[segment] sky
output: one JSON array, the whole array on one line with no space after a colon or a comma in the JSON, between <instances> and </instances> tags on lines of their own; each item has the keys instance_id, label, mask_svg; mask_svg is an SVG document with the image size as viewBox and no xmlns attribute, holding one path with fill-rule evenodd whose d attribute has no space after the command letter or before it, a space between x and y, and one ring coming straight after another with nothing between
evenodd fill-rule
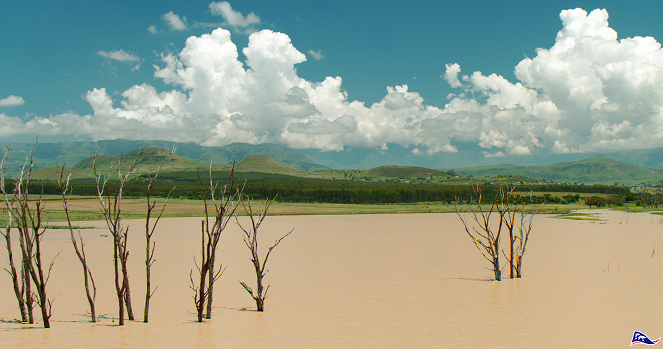
<instances>
[{"instance_id":1,"label":"sky","mask_svg":"<svg viewBox=\"0 0 663 349\"><path fill-rule=\"evenodd\" d=\"M543 154L591 153L663 147L663 52L658 41L663 39L663 2L657 1L512 1L507 3L482 1L347 1L325 2L299 1L123 1L105 2L71 1L46 2L28 0L3 4L0 19L0 141L33 141L37 135L41 142L118 139L179 141L218 146L233 142L274 143L298 149L314 149L333 152L355 147L387 151L395 145L407 148L413 156L457 153L470 144L486 158L521 157Z\"/></svg>"}]
</instances>

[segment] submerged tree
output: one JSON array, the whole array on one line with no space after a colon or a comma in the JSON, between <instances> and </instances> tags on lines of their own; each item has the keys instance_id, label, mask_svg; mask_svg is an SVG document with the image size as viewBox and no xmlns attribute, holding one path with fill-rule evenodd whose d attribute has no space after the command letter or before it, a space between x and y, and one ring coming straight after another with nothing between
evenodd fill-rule
<instances>
[{"instance_id":1,"label":"submerged tree","mask_svg":"<svg viewBox=\"0 0 663 349\"><path fill-rule=\"evenodd\" d=\"M222 233L238 207L244 188L240 187L234 176L235 161L234 160L226 182L222 187L218 187L219 183L214 181L212 173L212 163L209 167L209 185L204 183L198 170L198 178L203 196L203 208L205 216L201 223L201 240L200 261L195 260L197 272L194 280L194 269L190 271L191 288L194 292L194 301L196 309L198 322L203 322L203 317L210 319L213 306L213 291L214 285L225 269L219 264L218 268L215 266L219 241ZM213 209L214 216L210 217L210 209Z\"/></svg>"},{"instance_id":2,"label":"submerged tree","mask_svg":"<svg viewBox=\"0 0 663 349\"><path fill-rule=\"evenodd\" d=\"M95 305L96 295L96 286L91 272L89 268L86 254L84 248L85 245L80 232L80 226L78 229L78 239L76 239L68 207L68 197L71 192L71 188L69 184L70 174L64 181L64 165L63 165L58 183L61 190L62 198L62 204L67 220L70 237L74 250L83 269L84 281L84 285L89 306L90 316L91 317L90 322L97 322Z\"/></svg>"},{"instance_id":3,"label":"submerged tree","mask_svg":"<svg viewBox=\"0 0 663 349\"><path fill-rule=\"evenodd\" d=\"M26 281L29 283L29 279L26 280L26 274L24 270L25 261L21 260L20 268L21 272L21 278L19 278L19 274L16 269L13 255L11 231L13 222L13 215L8 211L8 221L5 227L5 232L1 233L5 241L6 248L8 255L9 269L5 268L11 277L13 288L21 316L21 322L26 322L33 323L32 309L31 305L28 309L26 297L31 297L31 293L26 294L25 289L25 285ZM5 183L6 163L9 149L7 149L2 160L0 179L0 184L5 195L5 203L9 206L14 206L15 204L16 197L12 196L9 203L5 191ZM30 314L28 315L28 310Z\"/></svg>"},{"instance_id":4,"label":"submerged tree","mask_svg":"<svg viewBox=\"0 0 663 349\"><path fill-rule=\"evenodd\" d=\"M147 207L145 232L146 242L146 257L145 261L146 269L146 291L144 309L144 315L143 322L147 323L149 320L149 312L150 300L158 286L152 290L151 285L151 268L154 262L154 255L155 243L152 239L154 233L157 225L166 207L170 195L175 188L174 186L166 197L159 213L155 220L154 224L150 226L150 221L152 212L156 206L156 201L151 199L152 190L162 168L165 162L169 160L174 152L174 148L163 160L155 172L154 177L150 178L148 183L146 197Z\"/></svg>"},{"instance_id":5,"label":"submerged tree","mask_svg":"<svg viewBox=\"0 0 663 349\"><path fill-rule=\"evenodd\" d=\"M47 267L42 260L42 248L41 244L45 231L42 225L42 213L44 208L43 195L43 188L37 200L33 202L30 201L29 188L31 174L34 166L32 158L34 146L27 156L25 162L14 182L14 188L11 194L6 193L5 182L5 172L9 149L5 153L2 162L0 178L0 187L8 213L17 226L22 257L23 291L19 292L24 295L26 309L29 317L28 321L32 322L31 314L32 307L31 280L35 287L36 300L41 311L44 328L49 328L52 314L52 301L47 296L46 288L56 255ZM8 227L4 235L6 240L10 240L10 227ZM16 281L14 281L14 288L16 293ZM33 203L35 208L30 208ZM12 279L16 280L13 274Z\"/></svg>"},{"instance_id":6,"label":"submerged tree","mask_svg":"<svg viewBox=\"0 0 663 349\"><path fill-rule=\"evenodd\" d=\"M530 197L531 209L529 213L526 212L525 204L520 211L520 221L518 227L517 243L515 247L515 252L514 256L515 260L515 277L519 279L522 275L522 261L523 257L532 227L532 221L535 214L536 214L543 204L536 209L532 201L530 192Z\"/></svg>"},{"instance_id":7,"label":"submerged tree","mask_svg":"<svg viewBox=\"0 0 663 349\"><path fill-rule=\"evenodd\" d=\"M482 187L483 183L479 182L473 189L476 196L476 206L469 205L470 214L471 218L474 223L472 223L461 214L458 205L458 201L456 201L456 212L464 226L466 232L482 255L492 265L489 270L493 270L495 281L501 281L501 272L499 256L500 252L500 241L506 210L498 210L497 207L500 203L501 197L500 191L498 187L494 187L487 203L483 200L484 198ZM498 216L497 227L491 224L491 218L497 209ZM488 210L484 207L489 205Z\"/></svg>"},{"instance_id":8,"label":"submerged tree","mask_svg":"<svg viewBox=\"0 0 663 349\"><path fill-rule=\"evenodd\" d=\"M98 196L101 206L101 210L107 224L107 227L113 239L113 255L115 284L118 301L118 313L119 325L124 325L124 310L126 305L127 315L130 320L135 320L132 309L127 266L127 262L129 254L127 247L128 227L123 226L121 222L121 206L123 189L129 176L134 171L136 164L136 160L125 170L122 169L122 159L121 157L116 170L111 167L110 172L115 172L115 178L114 187L110 188L108 184L111 177L110 173L103 175L98 173L96 163L97 157L95 153L93 160L93 165Z\"/></svg>"},{"instance_id":9,"label":"submerged tree","mask_svg":"<svg viewBox=\"0 0 663 349\"><path fill-rule=\"evenodd\" d=\"M514 261L515 249L515 244L518 236L514 234L515 221L516 214L518 210L518 204L513 202L513 193L515 186L511 183L506 184L499 184L496 190L498 191L497 196L500 201L497 204L497 208L503 220L509 236L509 255L505 255L505 257L509 263L509 277L514 279L515 267Z\"/></svg>"},{"instance_id":10,"label":"submerged tree","mask_svg":"<svg viewBox=\"0 0 663 349\"><path fill-rule=\"evenodd\" d=\"M259 201L257 209L255 211L251 201L247 196L243 196L242 203L245 211L250 220L251 225L248 229L243 227L236 218L236 222L244 233L243 238L245 244L251 252L251 259L256 275L256 286L257 288L255 293L245 282L239 281L242 286L251 296L256 301L257 311L264 312L264 302L268 294L269 285L266 287L263 286L263 280L267 272L266 265L271 252L283 239L292 233L294 229L275 241L269 248L263 260L261 262L258 251L258 230L267 214L267 212L274 199L267 200L262 207Z\"/></svg>"}]
</instances>

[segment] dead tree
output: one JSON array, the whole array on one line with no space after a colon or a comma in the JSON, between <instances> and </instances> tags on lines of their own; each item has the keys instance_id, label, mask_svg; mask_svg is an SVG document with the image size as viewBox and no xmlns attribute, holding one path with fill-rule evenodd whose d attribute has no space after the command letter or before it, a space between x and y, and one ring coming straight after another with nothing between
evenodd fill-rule
<instances>
[{"instance_id":1,"label":"dead tree","mask_svg":"<svg viewBox=\"0 0 663 349\"><path fill-rule=\"evenodd\" d=\"M224 271L223 265L215 266L218 246L221 234L238 207L239 201L243 192L243 187L240 187L234 176L235 161L234 160L226 182L222 187L218 188L218 183L213 180L211 162L209 168L209 185L204 183L198 170L198 178L201 188L203 199L203 209L205 216L201 223L201 242L200 261L195 261L197 273L194 281L194 269L190 271L191 288L194 292L194 301L197 313L197 321L202 323L203 317L210 319L213 306L213 292L214 284ZM210 217L210 211L213 207L215 216ZM217 189L220 189L218 193L219 197L217 200Z\"/></svg>"},{"instance_id":2,"label":"dead tree","mask_svg":"<svg viewBox=\"0 0 663 349\"><path fill-rule=\"evenodd\" d=\"M90 322L97 322L95 306L96 294L97 289L91 272L89 268L84 248L84 243L80 231L80 227L78 227L78 241L76 238L74 232L74 228L72 224L68 207L69 196L71 192L71 188L69 184L70 174L64 182L64 165L63 165L58 183L62 194L62 204L67 220L70 237L75 252L83 269L84 285L89 306L90 318Z\"/></svg>"},{"instance_id":3,"label":"dead tree","mask_svg":"<svg viewBox=\"0 0 663 349\"><path fill-rule=\"evenodd\" d=\"M497 196L499 199L497 206L498 211L504 222L505 227L509 235L509 255L505 257L509 263L509 277L514 279L515 273L514 255L515 253L515 244L517 237L514 233L515 219L518 208L518 204L513 202L513 192L515 188L514 184L509 183L504 185L500 184L494 189L497 190Z\"/></svg>"},{"instance_id":4,"label":"dead tree","mask_svg":"<svg viewBox=\"0 0 663 349\"><path fill-rule=\"evenodd\" d=\"M118 301L118 313L119 325L124 325L124 310L126 306L128 320L134 320L134 315L132 310L128 274L127 263L129 254L127 247L128 226L124 227L121 222L121 206L123 189L129 176L135 168L137 162L135 161L125 170L122 169L122 157L119 162L118 167L115 171L111 166L110 172L115 172L114 192L112 193L108 183L111 177L111 173L102 175L97 172L96 161L96 153L93 159L93 165L98 196L101 206L101 211L104 216L108 228L113 238L113 255L115 284Z\"/></svg>"},{"instance_id":5,"label":"dead tree","mask_svg":"<svg viewBox=\"0 0 663 349\"><path fill-rule=\"evenodd\" d=\"M275 199L267 200L262 207L259 201L257 211L254 211L251 200L244 195L242 202L244 209L251 222L251 226L247 229L242 226L236 216L236 221L238 225L243 232L243 239L247 247L251 252L251 261L253 264L256 275L256 286L257 288L255 293L245 282L239 281L242 286L251 296L256 302L258 312L264 311L264 302L268 295L269 284L263 288L263 280L267 271L266 264L273 249L286 237L292 233L294 229L275 241L269 248L263 260L261 262L258 251L258 230L267 214L268 209Z\"/></svg>"},{"instance_id":6,"label":"dead tree","mask_svg":"<svg viewBox=\"0 0 663 349\"><path fill-rule=\"evenodd\" d=\"M485 259L491 263L489 270L493 270L495 281L501 281L501 273L499 256L500 252L500 241L502 229L504 225L504 214L497 209L498 217L497 229L491 225L491 216L496 210L496 206L499 202L499 191L493 188L493 195L490 196L489 208L485 209L482 205L483 196L482 183L477 183L473 189L477 199L476 209L469 205L469 211L473 224L461 214L456 200L455 210L464 226L466 232L482 255Z\"/></svg>"},{"instance_id":7,"label":"dead tree","mask_svg":"<svg viewBox=\"0 0 663 349\"><path fill-rule=\"evenodd\" d=\"M532 220L535 214L539 211L543 204L537 208L534 205L530 195L531 210L528 215L525 209L524 204L520 213L520 222L518 228L518 237L517 235L518 244L516 245L514 257L515 259L515 268L516 278L520 278L522 275L522 261L523 257L532 227Z\"/></svg>"},{"instance_id":8,"label":"dead tree","mask_svg":"<svg viewBox=\"0 0 663 349\"><path fill-rule=\"evenodd\" d=\"M33 147L29 154L14 183L14 189L11 195L7 194L5 187L5 165L8 149L2 162L2 179L0 185L6 207L13 220L16 222L23 261L22 272L24 276L24 294L26 298L26 310L31 312L32 302L31 280L35 287L36 300L41 311L44 328L50 328L50 319L52 315L52 301L47 296L46 288L56 255L51 261L50 265L46 267L42 260L41 242L46 229L42 227L42 214L44 207L43 197L41 193L34 204L34 210L31 206L29 191L30 178L34 164L32 159Z\"/></svg>"},{"instance_id":9,"label":"dead tree","mask_svg":"<svg viewBox=\"0 0 663 349\"><path fill-rule=\"evenodd\" d=\"M147 188L147 206L145 234L146 240L146 257L145 261L146 269L146 291L143 322L147 323L149 320L149 312L150 300L158 286L154 288L154 290L151 289L151 267L155 261L154 256L155 242L152 241L152 237L159 221L162 216L167 204L170 195L175 188L174 186L166 197L159 213L153 225L150 227L150 220L152 212L156 206L156 200L151 200L152 189L161 170L165 162L170 158L174 151L174 148L161 163L155 172L154 177L150 178Z\"/></svg>"},{"instance_id":10,"label":"dead tree","mask_svg":"<svg viewBox=\"0 0 663 349\"><path fill-rule=\"evenodd\" d=\"M19 278L16 268L13 255L11 232L13 220L12 221L13 215L8 211L8 221L4 233L1 233L5 241L6 247L8 254L9 269L5 268L5 271L11 276L13 288L18 304L19 310L21 314L21 322L28 322L28 312L26 308L25 289L25 273L21 272L22 278ZM6 198L5 187L5 182L6 164L8 152L9 149L7 149L2 160L2 165L0 177L0 184ZM7 200L4 201L10 206L14 206L16 197L12 196L11 202L7 203ZM23 271L23 260L20 266ZM32 297L29 293L27 297Z\"/></svg>"}]
</instances>

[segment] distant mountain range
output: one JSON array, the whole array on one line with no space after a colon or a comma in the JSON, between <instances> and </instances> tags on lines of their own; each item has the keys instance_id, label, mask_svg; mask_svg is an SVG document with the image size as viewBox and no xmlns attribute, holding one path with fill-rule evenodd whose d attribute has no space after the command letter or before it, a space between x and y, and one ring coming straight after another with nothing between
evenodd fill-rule
<instances>
[{"instance_id":1,"label":"distant mountain range","mask_svg":"<svg viewBox=\"0 0 663 349\"><path fill-rule=\"evenodd\" d=\"M145 141L112 140L108 141L88 142L38 143L34 147L33 160L36 168L41 168L66 165L72 167L81 161L94 155L113 155L128 154L136 149L152 147L170 151L175 148L175 154L182 157L207 164L230 164L235 156L238 162L250 155L264 155L282 164L295 168L306 170L320 169L325 167L313 162L304 155L291 149L270 144L264 144L254 145L242 143L234 143L221 147L207 147L192 143L179 143L163 141ZM8 173L12 174L17 170L18 166L22 165L34 144L22 143L6 144L10 149L8 163Z\"/></svg>"},{"instance_id":2,"label":"distant mountain range","mask_svg":"<svg viewBox=\"0 0 663 349\"><path fill-rule=\"evenodd\" d=\"M551 164L531 164L507 165L499 164L469 167L478 163L482 163L481 159L468 155L474 152L448 154L412 155L414 150L390 144L388 150L362 149L350 149L339 152L326 152L307 150L296 150L272 144L255 145L236 143L221 147L207 147L192 143L178 143L162 141L138 141L114 140L93 142L37 143L32 157L37 168L67 165L77 177L90 172L93 153L98 155L97 163L100 169L106 168L110 163L118 160L120 154L125 154L125 161L140 157L146 170L151 170L171 149L176 148L176 154L164 168L165 171L190 170L213 163L215 169L221 169L235 158L238 163L237 171L275 173L291 176L311 176L310 171L320 171L321 178L331 178L424 177L443 175L450 169L455 169L456 174L464 176L471 175L475 177L506 175L561 182L593 184L616 184L632 185L642 183L659 183L663 178L663 148L637 151L602 154L612 158L575 159L583 154L571 154L550 156L545 159L525 156L516 158L521 162L525 159L541 161L559 159L570 159L575 161L564 161ZM24 143L9 144L8 176L14 175L33 145ZM157 151L154 148L168 151Z\"/></svg>"}]
</instances>

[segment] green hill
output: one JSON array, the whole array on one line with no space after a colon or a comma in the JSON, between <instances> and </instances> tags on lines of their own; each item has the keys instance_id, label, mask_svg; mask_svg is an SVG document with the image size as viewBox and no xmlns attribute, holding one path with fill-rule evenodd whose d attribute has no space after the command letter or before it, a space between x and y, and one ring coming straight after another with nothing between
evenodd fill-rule
<instances>
[{"instance_id":1,"label":"green hill","mask_svg":"<svg viewBox=\"0 0 663 349\"><path fill-rule=\"evenodd\" d=\"M122 159L122 168L126 168L136 161L135 173L154 172L164 160L168 156L169 152L160 148L149 147L136 149L126 154ZM190 170L198 168L207 168L209 164L204 163L185 158L178 155L172 155L164 164L162 168L162 172L175 171ZM111 166L116 169L122 156L116 155L98 155L96 161L97 172L110 170ZM76 170L86 173L93 173L93 166L94 156L90 156L82 160L73 167ZM226 169L229 165L215 165L214 169Z\"/></svg>"},{"instance_id":2,"label":"green hill","mask_svg":"<svg viewBox=\"0 0 663 349\"><path fill-rule=\"evenodd\" d=\"M297 175L301 175L305 173L305 171L287 166L273 160L269 157L264 155L249 155L237 164L235 170L238 172L252 172L276 174Z\"/></svg>"},{"instance_id":3,"label":"green hill","mask_svg":"<svg viewBox=\"0 0 663 349\"><path fill-rule=\"evenodd\" d=\"M158 148L166 150L176 149L175 154L193 160L208 164L212 161L216 164L229 164L236 155L238 162L250 155L266 155L276 161L291 167L307 170L324 169L324 166L314 163L304 155L289 148L270 144L261 144L255 145L243 143L232 143L228 145L218 147L202 146L192 142L180 143L165 141L133 141L120 139L91 142L70 142L48 143L13 143L3 144L9 148L7 172L9 176L17 175L19 166L23 164L34 145L33 161L36 168L65 165L70 166L90 157L94 154L102 155L125 154L139 148Z\"/></svg>"},{"instance_id":4,"label":"green hill","mask_svg":"<svg viewBox=\"0 0 663 349\"><path fill-rule=\"evenodd\" d=\"M411 166L380 166L365 171L364 175L368 176L387 177L401 177L405 178L418 177L426 177L442 175L444 174L437 170L427 168Z\"/></svg>"},{"instance_id":5,"label":"green hill","mask_svg":"<svg viewBox=\"0 0 663 349\"><path fill-rule=\"evenodd\" d=\"M33 180L58 181L61 177L63 167L48 167L47 168L37 169L32 171L31 178ZM67 167L65 167L63 177L65 181L68 177L72 180L88 178L93 178L93 176L75 169Z\"/></svg>"},{"instance_id":6,"label":"green hill","mask_svg":"<svg viewBox=\"0 0 663 349\"><path fill-rule=\"evenodd\" d=\"M663 180L663 170L648 169L603 158L593 158L589 159L538 166L517 166L507 165L474 167L457 169L456 173L463 176L471 175L477 177L504 175L521 176L542 180L569 183L577 183L610 185L615 183L627 185L633 185L643 183L655 183Z\"/></svg>"}]
</instances>

